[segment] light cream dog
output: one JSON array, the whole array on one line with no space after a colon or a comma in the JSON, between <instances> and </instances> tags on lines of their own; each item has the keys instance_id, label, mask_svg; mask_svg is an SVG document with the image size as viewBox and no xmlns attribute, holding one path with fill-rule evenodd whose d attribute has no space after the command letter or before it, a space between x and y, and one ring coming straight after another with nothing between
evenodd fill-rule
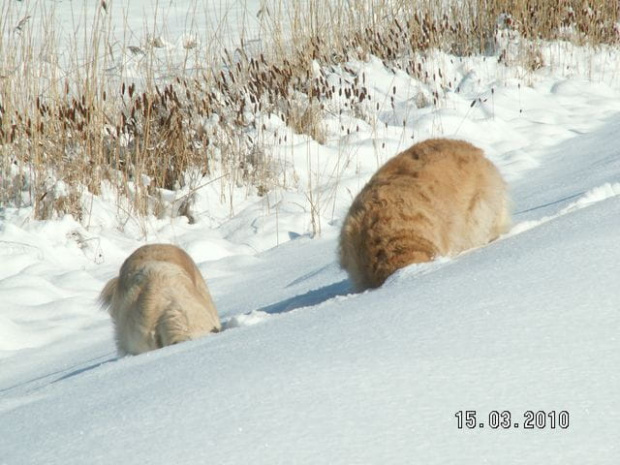
<instances>
[{"instance_id":1,"label":"light cream dog","mask_svg":"<svg viewBox=\"0 0 620 465\"><path fill-rule=\"evenodd\" d=\"M394 157L378 170L354 200L344 221L340 237L340 264L347 271L357 290L379 287L395 271L410 264L430 261L439 256L452 256L468 249L486 244L505 232L509 226L508 197L505 183L495 166L486 158L481 150L466 142L446 139L432 139L417 144Z\"/></svg>"},{"instance_id":2,"label":"light cream dog","mask_svg":"<svg viewBox=\"0 0 620 465\"><path fill-rule=\"evenodd\" d=\"M154 244L140 247L127 258L120 269L119 276L110 280L104 288L99 297L101 305L108 308L114 323L117 348L120 355L141 353L203 336L211 332L218 332L221 327L218 314L202 275L194 262L186 252L176 246L164 244Z\"/></svg>"}]
</instances>

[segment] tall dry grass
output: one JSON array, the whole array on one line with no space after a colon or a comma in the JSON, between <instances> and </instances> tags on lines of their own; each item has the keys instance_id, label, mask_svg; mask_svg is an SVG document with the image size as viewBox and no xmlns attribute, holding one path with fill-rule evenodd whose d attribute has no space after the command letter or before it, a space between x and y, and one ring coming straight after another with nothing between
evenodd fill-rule
<instances>
[{"instance_id":1,"label":"tall dry grass","mask_svg":"<svg viewBox=\"0 0 620 465\"><path fill-rule=\"evenodd\" d=\"M321 142L326 138L322 120L326 102L338 95L353 112L368 99L363 75L355 77L354 84L341 90L329 85L317 69L375 57L422 80L430 80L421 63L428 50L442 50L458 56L483 54L505 60L496 41L501 30L518 33L530 47L521 64L532 69L541 65L534 46L540 40L566 40L579 44L617 44L619 37L619 3L602 0L472 0L437 2L430 0L298 0L265 2L259 13L263 37L260 49L243 41L235 50L217 46L224 41L210 36L203 51L188 41L185 51L206 64L201 70L158 73L161 64L157 59L158 37L152 36L141 48L112 38L106 2L102 1L89 17L92 23L83 37L75 37L75 50L60 50L51 1L38 6L49 9L35 29L32 17L18 15L14 0L2 3L0 30L0 208L31 206L37 219L70 213L81 219L89 213L84 193L98 194L104 181L111 183L131 204L130 216L158 212L161 190L197 189L197 180L216 171L227 186L249 185L262 195L272 189L275 178L256 115L275 114L297 132ZM139 78L114 69L119 54L141 62ZM189 202L181 202L176 214L191 216Z\"/></svg>"}]
</instances>

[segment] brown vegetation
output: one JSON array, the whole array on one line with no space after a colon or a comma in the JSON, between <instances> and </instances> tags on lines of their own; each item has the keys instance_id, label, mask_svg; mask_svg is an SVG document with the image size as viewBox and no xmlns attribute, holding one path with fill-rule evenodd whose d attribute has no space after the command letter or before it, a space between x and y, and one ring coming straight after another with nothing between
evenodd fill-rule
<instances>
[{"instance_id":1,"label":"brown vegetation","mask_svg":"<svg viewBox=\"0 0 620 465\"><path fill-rule=\"evenodd\" d=\"M603 0L466 0L445 8L430 0L408 1L377 1L370 7L366 1L334 2L315 0L307 3L296 1L294 10L262 18L263 26L273 37L260 53L246 53L242 45L233 56L225 49L204 58L206 63L213 63L213 56L218 57L217 64L196 75L179 70L179 75L164 82L147 69L141 89L131 79L106 79L107 53L99 52L109 47L103 28L93 28L89 61L72 72L60 73L56 62L38 61L43 52L35 48L28 19L11 17L10 2L4 4L0 34L0 207L33 205L37 219L70 212L79 218L85 214L84 192L97 194L105 179L131 200L132 214L154 213L159 189L197 188L194 178L188 179L188 171L208 176L216 165L227 182L254 186L260 195L271 189L272 167L259 136L262 129L253 114L275 114L296 131L323 142L325 135L321 122L326 101L343 92L348 106L353 111L368 98L363 76L356 76L353 86L337 89L313 69L345 64L349 60L364 60L373 54L389 67L403 70L424 82L436 78L423 71L424 52L435 48L457 55L484 54L504 60L495 40L502 31L518 32L529 44L523 59L532 70L543 65L535 47L538 40L568 40L580 44L610 44L618 42L619 4ZM289 37L282 29L289 24L294 33ZM44 46L54 48L52 38Z\"/></svg>"}]
</instances>

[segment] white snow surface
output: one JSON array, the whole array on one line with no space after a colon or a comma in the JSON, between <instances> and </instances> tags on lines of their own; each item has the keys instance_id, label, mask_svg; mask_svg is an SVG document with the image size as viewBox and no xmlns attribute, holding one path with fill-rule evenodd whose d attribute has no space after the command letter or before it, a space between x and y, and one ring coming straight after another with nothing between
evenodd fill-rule
<instances>
[{"instance_id":1,"label":"white snow surface","mask_svg":"<svg viewBox=\"0 0 620 465\"><path fill-rule=\"evenodd\" d=\"M293 169L299 183L260 197L241 188L222 204L220 191L209 184L197 198L197 220L146 218L139 224L118 228L114 196L96 197L88 225L70 218L35 222L29 209L3 211L0 227L0 465L45 464L496 464L620 464L620 290L616 289L620 258L620 88L617 51L580 49L553 43L548 52L562 48L555 62L533 73L500 65L491 57L460 59L437 53L435 64L460 83L460 90L445 90L439 107L417 108L411 101L414 86L425 86L384 68L378 59L349 65L364 69L373 96L389 95L395 85L395 108L376 113L377 125L361 119L345 123L356 130L319 145L271 121L277 131L290 131L287 146L274 149L274 156ZM401 269L379 289L353 295L346 274L338 268L336 252L339 227L353 196L382 162L414 142L433 136L460 137L484 148L509 182L513 204L513 229L492 244L455 257ZM226 330L216 335L133 357L117 358L109 316L97 307L96 296L132 250L147 242L172 242L185 248L195 259L208 282ZM524 429L525 411L569 412L569 427ZM513 427L493 429L489 424L490 411L511 411ZM480 427L458 429L455 413L475 409ZM309 192L318 206L321 234L311 237Z\"/></svg>"}]
</instances>

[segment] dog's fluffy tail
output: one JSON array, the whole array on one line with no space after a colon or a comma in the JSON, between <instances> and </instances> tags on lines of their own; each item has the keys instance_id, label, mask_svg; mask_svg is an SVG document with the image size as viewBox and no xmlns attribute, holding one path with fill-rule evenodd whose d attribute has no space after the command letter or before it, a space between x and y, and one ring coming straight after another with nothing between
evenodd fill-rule
<instances>
[{"instance_id":1,"label":"dog's fluffy tail","mask_svg":"<svg viewBox=\"0 0 620 465\"><path fill-rule=\"evenodd\" d=\"M98 300L100 305L102 309L108 309L111 305L118 286L119 278L117 277L108 281L104 288L100 294Z\"/></svg>"}]
</instances>

